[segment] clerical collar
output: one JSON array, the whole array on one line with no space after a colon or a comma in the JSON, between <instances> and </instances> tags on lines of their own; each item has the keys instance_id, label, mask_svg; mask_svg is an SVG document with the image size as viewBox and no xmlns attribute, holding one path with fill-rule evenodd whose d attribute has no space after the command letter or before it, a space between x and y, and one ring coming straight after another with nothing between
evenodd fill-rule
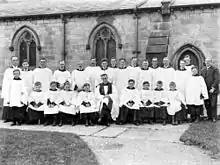
<instances>
[{"instance_id":1,"label":"clerical collar","mask_svg":"<svg viewBox=\"0 0 220 165\"><path fill-rule=\"evenodd\" d=\"M27 69L22 68L22 71L30 71L28 67Z\"/></svg>"},{"instance_id":2,"label":"clerical collar","mask_svg":"<svg viewBox=\"0 0 220 165\"><path fill-rule=\"evenodd\" d=\"M112 67L112 66L109 68L117 68L117 66Z\"/></svg>"},{"instance_id":3,"label":"clerical collar","mask_svg":"<svg viewBox=\"0 0 220 165\"><path fill-rule=\"evenodd\" d=\"M166 68L170 68L169 64L168 66L164 66L163 68L168 69Z\"/></svg>"},{"instance_id":4,"label":"clerical collar","mask_svg":"<svg viewBox=\"0 0 220 165\"><path fill-rule=\"evenodd\" d=\"M107 86L111 83L109 82L105 83L102 83L103 86Z\"/></svg>"},{"instance_id":5,"label":"clerical collar","mask_svg":"<svg viewBox=\"0 0 220 165\"><path fill-rule=\"evenodd\" d=\"M43 67L39 66L38 68L45 69L47 67Z\"/></svg>"},{"instance_id":6,"label":"clerical collar","mask_svg":"<svg viewBox=\"0 0 220 165\"><path fill-rule=\"evenodd\" d=\"M178 89L169 89L169 91L176 91Z\"/></svg>"},{"instance_id":7,"label":"clerical collar","mask_svg":"<svg viewBox=\"0 0 220 165\"><path fill-rule=\"evenodd\" d=\"M155 91L160 91L165 90L163 88L157 89L159 88L155 88Z\"/></svg>"},{"instance_id":8,"label":"clerical collar","mask_svg":"<svg viewBox=\"0 0 220 165\"><path fill-rule=\"evenodd\" d=\"M10 68L17 68L19 67L15 66L11 65Z\"/></svg>"},{"instance_id":9,"label":"clerical collar","mask_svg":"<svg viewBox=\"0 0 220 165\"><path fill-rule=\"evenodd\" d=\"M36 92L42 92L42 90L33 90Z\"/></svg>"},{"instance_id":10,"label":"clerical collar","mask_svg":"<svg viewBox=\"0 0 220 165\"><path fill-rule=\"evenodd\" d=\"M50 89L50 91L57 91L57 89Z\"/></svg>"},{"instance_id":11,"label":"clerical collar","mask_svg":"<svg viewBox=\"0 0 220 165\"><path fill-rule=\"evenodd\" d=\"M77 68L78 71L84 71L84 68Z\"/></svg>"},{"instance_id":12,"label":"clerical collar","mask_svg":"<svg viewBox=\"0 0 220 165\"><path fill-rule=\"evenodd\" d=\"M195 77L200 75L198 74L193 75L191 76L195 76Z\"/></svg>"},{"instance_id":13,"label":"clerical collar","mask_svg":"<svg viewBox=\"0 0 220 165\"><path fill-rule=\"evenodd\" d=\"M102 68L100 69L106 71L108 68L108 67L104 69Z\"/></svg>"},{"instance_id":14,"label":"clerical collar","mask_svg":"<svg viewBox=\"0 0 220 165\"><path fill-rule=\"evenodd\" d=\"M20 77L16 78L14 77L13 81L14 80L21 80L21 78Z\"/></svg>"},{"instance_id":15,"label":"clerical collar","mask_svg":"<svg viewBox=\"0 0 220 165\"><path fill-rule=\"evenodd\" d=\"M59 71L64 72L66 71L65 67L64 69L59 69Z\"/></svg>"},{"instance_id":16,"label":"clerical collar","mask_svg":"<svg viewBox=\"0 0 220 165\"><path fill-rule=\"evenodd\" d=\"M187 64L189 65L185 65L187 66L191 66L191 64Z\"/></svg>"},{"instance_id":17,"label":"clerical collar","mask_svg":"<svg viewBox=\"0 0 220 165\"><path fill-rule=\"evenodd\" d=\"M126 67L119 67L119 69L126 69L128 67L124 66Z\"/></svg>"},{"instance_id":18,"label":"clerical collar","mask_svg":"<svg viewBox=\"0 0 220 165\"><path fill-rule=\"evenodd\" d=\"M146 68L141 68L141 70L149 70L149 66L148 68L144 69Z\"/></svg>"},{"instance_id":19,"label":"clerical collar","mask_svg":"<svg viewBox=\"0 0 220 165\"><path fill-rule=\"evenodd\" d=\"M127 89L132 90L136 89L134 88L136 87L129 87L128 85Z\"/></svg>"},{"instance_id":20,"label":"clerical collar","mask_svg":"<svg viewBox=\"0 0 220 165\"><path fill-rule=\"evenodd\" d=\"M160 67L158 66L154 67L154 66L151 67L154 69L156 69Z\"/></svg>"},{"instance_id":21,"label":"clerical collar","mask_svg":"<svg viewBox=\"0 0 220 165\"><path fill-rule=\"evenodd\" d=\"M186 68L181 68L178 70L182 71L186 71Z\"/></svg>"},{"instance_id":22,"label":"clerical collar","mask_svg":"<svg viewBox=\"0 0 220 165\"><path fill-rule=\"evenodd\" d=\"M71 89L65 90L64 88L64 91L69 91L67 92L72 91Z\"/></svg>"},{"instance_id":23,"label":"clerical collar","mask_svg":"<svg viewBox=\"0 0 220 165\"><path fill-rule=\"evenodd\" d=\"M141 90L151 90L149 88L147 89L142 88L144 89Z\"/></svg>"}]
</instances>

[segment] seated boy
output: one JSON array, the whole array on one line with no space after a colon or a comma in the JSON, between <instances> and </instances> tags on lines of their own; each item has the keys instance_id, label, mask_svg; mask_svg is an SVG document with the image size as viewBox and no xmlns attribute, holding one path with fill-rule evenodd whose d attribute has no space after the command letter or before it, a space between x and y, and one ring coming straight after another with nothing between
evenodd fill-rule
<instances>
[{"instance_id":1,"label":"seated boy","mask_svg":"<svg viewBox=\"0 0 220 165\"><path fill-rule=\"evenodd\" d=\"M34 84L34 88L31 92L28 99L28 104L29 102L28 109L28 113L27 111L28 117L28 123L33 122L38 122L39 124L42 123L44 115L44 108L45 98L45 94L41 89L41 82L35 82Z\"/></svg>"},{"instance_id":2,"label":"seated boy","mask_svg":"<svg viewBox=\"0 0 220 165\"><path fill-rule=\"evenodd\" d=\"M141 91L140 91L141 107L140 105L141 115L139 115L143 118L147 118L149 122L149 124L153 124L154 112L154 108L152 98L153 100L153 93L150 89L150 83L148 81L144 81L143 83L143 87Z\"/></svg>"},{"instance_id":3,"label":"seated boy","mask_svg":"<svg viewBox=\"0 0 220 165\"><path fill-rule=\"evenodd\" d=\"M128 115L129 113L133 115L133 123L138 126L140 125L139 113L140 107L140 95L139 91L135 88L135 82L133 79L129 79L131 80L128 80L128 87L124 88L122 91L120 99L120 108L119 123L120 125L125 124L128 120Z\"/></svg>"},{"instance_id":4,"label":"seated boy","mask_svg":"<svg viewBox=\"0 0 220 165\"><path fill-rule=\"evenodd\" d=\"M57 122L57 120L59 109L58 104L59 106L59 98L60 94L57 88L57 82L53 81L50 84L50 89L47 93L46 91L46 103L44 113L45 117L45 121L44 125L46 126L49 125L49 124L52 119L53 123L52 126L56 126Z\"/></svg>"},{"instance_id":5,"label":"seated boy","mask_svg":"<svg viewBox=\"0 0 220 165\"><path fill-rule=\"evenodd\" d=\"M182 104L186 107L186 105L185 100L183 96L179 91L179 90L176 89L176 85L175 82L170 82L169 87L170 88L166 95L167 95L167 106L168 104L167 109L168 115L171 115L172 119L172 123L173 125L177 125L180 120L180 112L182 109L181 103Z\"/></svg>"},{"instance_id":6,"label":"seated boy","mask_svg":"<svg viewBox=\"0 0 220 165\"><path fill-rule=\"evenodd\" d=\"M167 107L166 103L166 99L164 90L163 87L162 89L163 85L162 81L157 81L156 88L155 88L153 93L154 97L153 102L154 102L153 106L154 105L155 116L155 120L162 119L163 121L163 125L166 125L167 115L167 111L166 107Z\"/></svg>"},{"instance_id":7,"label":"seated boy","mask_svg":"<svg viewBox=\"0 0 220 165\"><path fill-rule=\"evenodd\" d=\"M79 110L81 115L85 118L85 126L92 126L94 125L93 121L95 116L95 113L98 112L98 108L96 108L95 95L90 89L90 85L89 83L85 83L83 86L83 91L81 91L78 95L78 101L77 106L79 106Z\"/></svg>"},{"instance_id":8,"label":"seated boy","mask_svg":"<svg viewBox=\"0 0 220 165\"><path fill-rule=\"evenodd\" d=\"M70 119L71 121L71 125L74 126L76 122L76 114L78 110L77 109L76 104L77 96L77 92L70 89L71 87L71 85L69 81L66 81L64 84L64 90L60 91L60 97L59 114L59 126L62 126L65 119Z\"/></svg>"}]
</instances>

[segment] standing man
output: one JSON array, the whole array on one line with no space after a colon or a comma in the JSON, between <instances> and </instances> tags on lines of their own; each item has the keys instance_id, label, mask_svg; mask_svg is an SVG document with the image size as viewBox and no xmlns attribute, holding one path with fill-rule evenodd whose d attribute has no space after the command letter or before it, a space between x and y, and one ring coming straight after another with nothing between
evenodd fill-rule
<instances>
[{"instance_id":1,"label":"standing man","mask_svg":"<svg viewBox=\"0 0 220 165\"><path fill-rule=\"evenodd\" d=\"M46 58L42 57L40 60L40 66L41 67L34 69L33 74L33 79L34 83L39 81L40 83L41 81L42 87L42 91L47 92L49 90L51 81L52 81L52 70L47 67L46 63L46 61L47 63Z\"/></svg>"},{"instance_id":2,"label":"standing man","mask_svg":"<svg viewBox=\"0 0 220 165\"><path fill-rule=\"evenodd\" d=\"M2 86L2 90L1 97L3 100L3 109L2 120L3 118L4 122L6 122L10 121L12 119L11 116L10 111L11 109L7 103L6 98L8 94L9 83L13 80L14 76L13 75L13 71L14 69L18 69L18 62L19 64L18 57L16 56L12 56L11 59L11 66L5 70L3 78Z\"/></svg>"},{"instance_id":3,"label":"standing man","mask_svg":"<svg viewBox=\"0 0 220 165\"><path fill-rule=\"evenodd\" d=\"M86 71L84 66L84 62L81 60L80 62L79 60L78 67L78 68L72 71L72 75L71 73L72 79L72 88L74 89L76 87L78 91L79 92L83 90L83 87L85 83L86 83L88 79L88 75Z\"/></svg>"},{"instance_id":4,"label":"standing man","mask_svg":"<svg viewBox=\"0 0 220 165\"><path fill-rule=\"evenodd\" d=\"M159 67L158 60L157 58L153 58L152 61L152 82L151 86L152 84L152 89L155 89L156 87L156 85L158 81L163 81L161 80L162 78L160 72L161 74L161 68Z\"/></svg>"},{"instance_id":5,"label":"standing man","mask_svg":"<svg viewBox=\"0 0 220 165\"><path fill-rule=\"evenodd\" d=\"M23 79L28 96L31 92L33 87L33 71L29 69L29 64L27 60L25 59L22 64L21 79Z\"/></svg>"},{"instance_id":6,"label":"standing man","mask_svg":"<svg viewBox=\"0 0 220 165\"><path fill-rule=\"evenodd\" d=\"M140 70L141 70L139 66L138 68L138 61L136 57L132 57L131 61L131 65L129 67L128 65L129 75L129 79L131 79L135 80L135 84L136 82L135 87L136 89L138 86L139 78Z\"/></svg>"},{"instance_id":7,"label":"standing man","mask_svg":"<svg viewBox=\"0 0 220 165\"><path fill-rule=\"evenodd\" d=\"M99 82L100 78L100 74L101 70L99 66L96 66L97 63L95 58L92 58L90 64L90 66L86 67L86 73L87 71L89 81L91 85L91 89L93 93L94 92L97 85L98 85L97 83Z\"/></svg>"},{"instance_id":8,"label":"standing man","mask_svg":"<svg viewBox=\"0 0 220 165\"><path fill-rule=\"evenodd\" d=\"M118 97L116 88L112 83L108 81L108 75L104 73L104 74L101 75L102 83L100 83L96 89L96 91L95 93L98 100L98 104L99 108L100 116L99 122L104 124L108 126L111 119L116 120L119 114L118 105Z\"/></svg>"},{"instance_id":9,"label":"standing man","mask_svg":"<svg viewBox=\"0 0 220 165\"><path fill-rule=\"evenodd\" d=\"M170 65L168 57L165 57L163 60L163 68L162 66L161 71L160 75L161 73L161 79L162 77L161 81L162 81L164 85L163 86L164 90L168 91L169 90L169 86L170 82L173 82L174 80L175 72L174 68L170 67Z\"/></svg>"},{"instance_id":10,"label":"standing man","mask_svg":"<svg viewBox=\"0 0 220 165\"><path fill-rule=\"evenodd\" d=\"M69 71L67 69L66 71L65 61L59 61L59 68L57 71L56 69L53 75L54 81L56 81L58 83L58 87L61 89L63 89L64 85L65 82L67 81L71 83L71 75Z\"/></svg>"},{"instance_id":11,"label":"standing man","mask_svg":"<svg viewBox=\"0 0 220 165\"><path fill-rule=\"evenodd\" d=\"M219 91L219 85L220 77L218 68L215 67L214 68L212 59L208 58L205 61L206 66L203 70L202 68L202 73L201 73L205 81L208 91L209 95L209 99L205 101L205 104L207 111L208 118L212 120L214 123L217 119L217 98Z\"/></svg>"},{"instance_id":12,"label":"standing man","mask_svg":"<svg viewBox=\"0 0 220 165\"><path fill-rule=\"evenodd\" d=\"M191 69L193 65L191 65L191 59L189 55L185 55L184 59L185 63L185 66L187 70L191 73Z\"/></svg>"}]
</instances>

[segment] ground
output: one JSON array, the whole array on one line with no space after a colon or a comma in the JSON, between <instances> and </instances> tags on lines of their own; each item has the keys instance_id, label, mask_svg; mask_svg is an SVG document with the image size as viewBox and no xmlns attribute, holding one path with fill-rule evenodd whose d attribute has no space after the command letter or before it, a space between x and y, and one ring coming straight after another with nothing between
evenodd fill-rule
<instances>
[{"instance_id":1,"label":"ground","mask_svg":"<svg viewBox=\"0 0 220 165\"><path fill-rule=\"evenodd\" d=\"M86 127L82 125L78 125L74 127L70 126L56 127L49 126L47 127L34 125L30 126L25 125L13 127L13 129L29 130L59 132L70 133L74 133L80 136L90 147L96 155L100 165L123 165L121 164L130 165L219 165L217 161L212 159L202 150L196 147L192 146L188 146L179 141L180 136L189 128L189 124L185 124L178 126L167 125L165 127L160 124L150 125L146 124L139 127L131 125L119 126L115 125L111 125L111 127L98 126L90 127ZM7 122L6 124L0 121L0 127L3 128L12 129Z\"/></svg>"}]
</instances>

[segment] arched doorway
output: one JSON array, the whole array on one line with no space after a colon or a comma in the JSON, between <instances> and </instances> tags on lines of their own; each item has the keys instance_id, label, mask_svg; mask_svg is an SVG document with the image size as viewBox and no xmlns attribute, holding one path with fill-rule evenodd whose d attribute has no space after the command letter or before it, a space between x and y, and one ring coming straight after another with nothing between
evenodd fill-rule
<instances>
[{"instance_id":1,"label":"arched doorway","mask_svg":"<svg viewBox=\"0 0 220 165\"><path fill-rule=\"evenodd\" d=\"M204 66L205 57L204 55L200 49L190 44L187 44L183 46L178 49L175 54L174 53L172 64L173 62L173 66L175 69L179 69L179 65L181 59L182 61L187 54L189 56L191 60L191 64L194 65L198 66L200 71Z\"/></svg>"}]
</instances>

